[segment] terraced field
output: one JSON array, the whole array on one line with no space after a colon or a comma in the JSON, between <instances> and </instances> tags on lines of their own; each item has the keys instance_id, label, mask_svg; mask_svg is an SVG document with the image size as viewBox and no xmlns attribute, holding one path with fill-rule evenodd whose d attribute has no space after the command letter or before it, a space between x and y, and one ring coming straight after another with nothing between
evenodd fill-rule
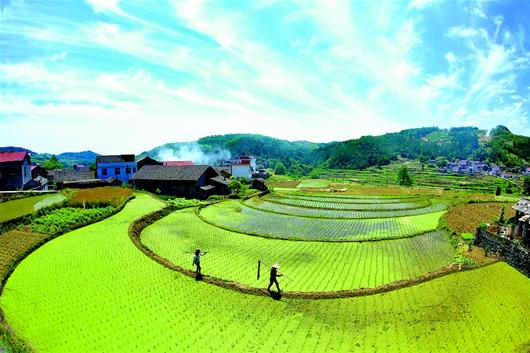
<instances>
[{"instance_id":1,"label":"terraced field","mask_svg":"<svg viewBox=\"0 0 530 353\"><path fill-rule=\"evenodd\" d=\"M290 291L330 291L380 286L397 280L413 278L438 269L452 262L453 253L445 235L439 232L433 232L412 238L372 243L363 242L333 243L303 242L253 237L220 229L201 221L196 215L193 209L186 209L172 214L150 226L142 234L142 242L156 253L183 267L188 267L191 263L191 255L186 253L198 247L210 251L204 260L208 274L216 277L240 282L253 287L266 287L268 283L268 266L264 265L262 277L257 282L256 275L258 258L270 266L275 262L281 263L283 269L290 279L282 281L284 289Z\"/></svg>"},{"instance_id":2,"label":"terraced field","mask_svg":"<svg viewBox=\"0 0 530 353\"><path fill-rule=\"evenodd\" d=\"M19 199L4 202L0 203L0 222L4 222L22 216L28 215L41 208L49 206L53 204L62 202L67 198L61 194L42 194L44 195L35 196Z\"/></svg>"},{"instance_id":3,"label":"terraced field","mask_svg":"<svg viewBox=\"0 0 530 353\"><path fill-rule=\"evenodd\" d=\"M366 210L404 210L430 206L431 202L424 199L390 199L356 198L357 199L332 198L316 197L312 198L305 196L298 196L275 194L268 194L261 199L271 202L293 206L322 209L345 210L353 210L357 211Z\"/></svg>"},{"instance_id":4,"label":"terraced field","mask_svg":"<svg viewBox=\"0 0 530 353\"><path fill-rule=\"evenodd\" d=\"M420 200L420 197L416 196L388 196L344 195L327 195L322 193L318 194L314 193L313 194L301 192L292 193L276 193L266 196L268 197L296 199L318 202L343 203L352 204L359 204L363 203L370 204L375 204L402 203L407 201L414 202Z\"/></svg>"},{"instance_id":5,"label":"terraced field","mask_svg":"<svg viewBox=\"0 0 530 353\"><path fill-rule=\"evenodd\" d=\"M268 202L267 199L262 199L257 197L246 201L243 204L248 207L268 212L303 217L343 219L384 218L411 216L443 211L446 209L446 205L440 202L434 203L424 202L410 203L412 202L401 203L379 204L347 204L354 209L328 209L321 207L296 206L275 202ZM323 204L332 208L333 203L328 202ZM303 203L311 202L314 206L317 202L303 201Z\"/></svg>"},{"instance_id":6,"label":"terraced field","mask_svg":"<svg viewBox=\"0 0 530 353\"><path fill-rule=\"evenodd\" d=\"M435 230L439 219L443 213L443 211L412 216L388 218L358 219L323 219L299 217L267 212L248 207L235 200L231 200L206 207L200 211L200 216L206 221L221 228L243 233L285 239L317 240L330 241L361 241L403 238Z\"/></svg>"},{"instance_id":7,"label":"terraced field","mask_svg":"<svg viewBox=\"0 0 530 353\"><path fill-rule=\"evenodd\" d=\"M506 264L500 263L476 270L454 274L411 287L379 295L335 300L272 300L268 297L250 296L198 282L160 266L142 253L131 243L126 231L131 221L163 204L145 195L139 195L118 214L100 222L64 235L46 244L24 260L10 278L0 299L0 305L11 325L40 352L188 352L193 351L216 352L343 352L525 352L529 348L530 336L527 304L530 300L530 281ZM204 259L204 267L209 268L207 255Z\"/></svg>"}]
</instances>

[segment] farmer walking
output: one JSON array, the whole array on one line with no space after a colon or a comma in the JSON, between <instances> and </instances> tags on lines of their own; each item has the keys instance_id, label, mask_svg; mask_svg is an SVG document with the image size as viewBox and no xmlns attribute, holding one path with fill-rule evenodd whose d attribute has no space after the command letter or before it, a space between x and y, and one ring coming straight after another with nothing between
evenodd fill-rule
<instances>
[{"instance_id":1,"label":"farmer walking","mask_svg":"<svg viewBox=\"0 0 530 353\"><path fill-rule=\"evenodd\" d=\"M200 249L197 249L193 258L193 263L196 267L196 274L197 278L201 278L202 277L200 261L200 257L206 255L207 253L208 252L201 253Z\"/></svg>"},{"instance_id":2,"label":"farmer walking","mask_svg":"<svg viewBox=\"0 0 530 353\"><path fill-rule=\"evenodd\" d=\"M280 289L279 284L277 280L277 276L278 277L284 276L282 274L278 274L277 270L278 271L280 267L281 266L277 263L275 263L272 267L270 273L270 282L268 288L266 289L270 292L272 290L270 290L273 283L275 283L278 290L279 293L280 291Z\"/></svg>"}]
</instances>

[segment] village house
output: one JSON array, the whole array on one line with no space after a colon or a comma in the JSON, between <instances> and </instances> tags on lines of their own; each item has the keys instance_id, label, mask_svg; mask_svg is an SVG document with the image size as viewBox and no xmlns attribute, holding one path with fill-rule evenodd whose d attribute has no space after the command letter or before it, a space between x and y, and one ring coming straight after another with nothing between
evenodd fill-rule
<instances>
[{"instance_id":1,"label":"village house","mask_svg":"<svg viewBox=\"0 0 530 353\"><path fill-rule=\"evenodd\" d=\"M123 183L128 184L133 175L137 172L137 165L134 154L125 154L119 155L96 156L96 178L105 180L106 179L113 178L121 180Z\"/></svg>"},{"instance_id":2,"label":"village house","mask_svg":"<svg viewBox=\"0 0 530 353\"><path fill-rule=\"evenodd\" d=\"M229 160L221 160L217 161L217 167L230 168L229 173L233 176L237 178L244 178L251 179L253 173L258 171L258 167L256 163L256 158L252 156L238 156L240 157L233 158Z\"/></svg>"},{"instance_id":3,"label":"village house","mask_svg":"<svg viewBox=\"0 0 530 353\"><path fill-rule=\"evenodd\" d=\"M139 170L146 165L163 165L163 163L156 160L148 156L142 159L137 162L137 169Z\"/></svg>"},{"instance_id":4,"label":"village house","mask_svg":"<svg viewBox=\"0 0 530 353\"><path fill-rule=\"evenodd\" d=\"M90 167L84 164L75 164L73 167L74 170L77 171L90 171Z\"/></svg>"},{"instance_id":5,"label":"village house","mask_svg":"<svg viewBox=\"0 0 530 353\"><path fill-rule=\"evenodd\" d=\"M5 191L23 189L25 184L29 182L32 178L31 171L31 160L28 152L0 152L0 190Z\"/></svg>"},{"instance_id":6,"label":"village house","mask_svg":"<svg viewBox=\"0 0 530 353\"><path fill-rule=\"evenodd\" d=\"M146 190L151 192L188 198L196 198L205 199L212 195L225 195L229 193L228 186L229 180L218 174L211 166L204 165L171 166L157 165L144 165L134 176L132 180L136 188Z\"/></svg>"},{"instance_id":7,"label":"village house","mask_svg":"<svg viewBox=\"0 0 530 353\"><path fill-rule=\"evenodd\" d=\"M165 166L185 166L194 165L193 161L189 160L185 161L164 161L161 163Z\"/></svg>"},{"instance_id":8,"label":"village house","mask_svg":"<svg viewBox=\"0 0 530 353\"><path fill-rule=\"evenodd\" d=\"M46 169L39 165L32 165L31 168L31 174L32 178L36 178L39 176L46 178L48 177L48 172Z\"/></svg>"},{"instance_id":9,"label":"village house","mask_svg":"<svg viewBox=\"0 0 530 353\"><path fill-rule=\"evenodd\" d=\"M517 203L511 207L516 210L515 221L515 225L513 229L512 236L521 238L523 245L530 246L530 198L523 198Z\"/></svg>"}]
</instances>

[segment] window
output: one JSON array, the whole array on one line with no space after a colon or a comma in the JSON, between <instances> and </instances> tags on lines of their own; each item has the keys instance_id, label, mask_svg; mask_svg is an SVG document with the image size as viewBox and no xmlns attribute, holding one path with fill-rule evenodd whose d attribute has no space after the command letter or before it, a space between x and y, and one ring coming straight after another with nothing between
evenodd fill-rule
<instances>
[{"instance_id":1,"label":"window","mask_svg":"<svg viewBox=\"0 0 530 353\"><path fill-rule=\"evenodd\" d=\"M130 167L126 167L126 174L131 174L131 168Z\"/></svg>"},{"instance_id":2,"label":"window","mask_svg":"<svg viewBox=\"0 0 530 353\"><path fill-rule=\"evenodd\" d=\"M120 175L120 168L115 168L114 174L116 175Z\"/></svg>"},{"instance_id":3,"label":"window","mask_svg":"<svg viewBox=\"0 0 530 353\"><path fill-rule=\"evenodd\" d=\"M102 168L101 171L101 175L103 176L107 176L107 169L106 168Z\"/></svg>"},{"instance_id":4,"label":"window","mask_svg":"<svg viewBox=\"0 0 530 353\"><path fill-rule=\"evenodd\" d=\"M136 167L133 167L132 170L133 173L136 173Z\"/></svg>"}]
</instances>

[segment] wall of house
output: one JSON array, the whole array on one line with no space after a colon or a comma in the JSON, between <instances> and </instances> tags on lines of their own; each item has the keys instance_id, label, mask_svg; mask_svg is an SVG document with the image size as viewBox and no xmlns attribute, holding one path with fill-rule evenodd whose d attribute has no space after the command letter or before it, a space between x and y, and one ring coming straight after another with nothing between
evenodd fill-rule
<instances>
[{"instance_id":1,"label":"wall of house","mask_svg":"<svg viewBox=\"0 0 530 353\"><path fill-rule=\"evenodd\" d=\"M31 167L27 159L22 163L18 162L8 163L3 163L0 169L0 190L7 191L21 189L25 183L32 179L31 176Z\"/></svg>"},{"instance_id":2,"label":"wall of house","mask_svg":"<svg viewBox=\"0 0 530 353\"><path fill-rule=\"evenodd\" d=\"M196 186L196 183L193 181L188 182L180 181L170 181L148 180L135 180L134 183L135 187L142 190L146 190L153 193L157 193L157 189L160 190L160 193L166 195L171 195L179 197L192 198L198 197Z\"/></svg>"},{"instance_id":3,"label":"wall of house","mask_svg":"<svg viewBox=\"0 0 530 353\"><path fill-rule=\"evenodd\" d=\"M244 178L250 179L252 175L251 174L251 170L249 165L232 165L231 168L231 173L234 177L239 178L246 177Z\"/></svg>"},{"instance_id":4,"label":"wall of house","mask_svg":"<svg viewBox=\"0 0 530 353\"><path fill-rule=\"evenodd\" d=\"M21 187L26 183L32 179L31 170L31 166L28 160L29 159L25 159L22 164L22 168L21 166L22 172L22 185Z\"/></svg>"},{"instance_id":5,"label":"wall of house","mask_svg":"<svg viewBox=\"0 0 530 353\"><path fill-rule=\"evenodd\" d=\"M123 183L128 184L130 179L136 173L137 169L137 162L122 162L118 163L97 163L96 178L101 179L115 178L121 180ZM116 173L116 168L119 168L119 173ZM126 173L128 167L131 172ZM103 172L105 168L106 172L106 176Z\"/></svg>"},{"instance_id":6,"label":"wall of house","mask_svg":"<svg viewBox=\"0 0 530 353\"><path fill-rule=\"evenodd\" d=\"M498 253L507 263L516 268L530 278L530 251L514 241L496 236L479 227L476 234L475 245L479 246L491 252Z\"/></svg>"}]
</instances>

